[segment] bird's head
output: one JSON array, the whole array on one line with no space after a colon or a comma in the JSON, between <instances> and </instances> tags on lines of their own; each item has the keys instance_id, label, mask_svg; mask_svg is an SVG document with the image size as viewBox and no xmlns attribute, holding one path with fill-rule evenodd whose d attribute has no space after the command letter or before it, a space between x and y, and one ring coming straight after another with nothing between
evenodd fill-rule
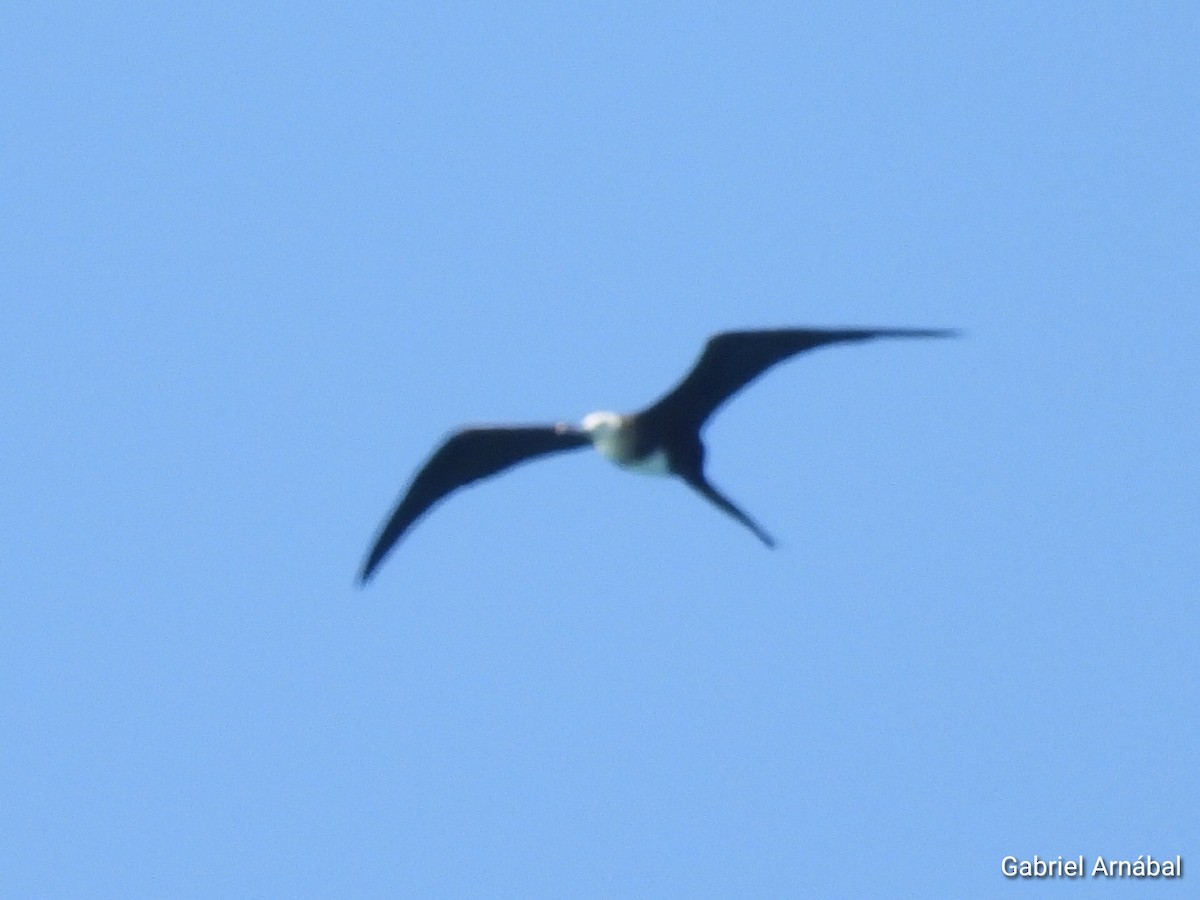
<instances>
[{"instance_id":1,"label":"bird's head","mask_svg":"<svg viewBox=\"0 0 1200 900\"><path fill-rule=\"evenodd\" d=\"M623 417L617 413L605 411L591 412L584 417L581 424L582 430L592 438L593 442L611 440L623 425Z\"/></svg>"},{"instance_id":2,"label":"bird's head","mask_svg":"<svg viewBox=\"0 0 1200 900\"><path fill-rule=\"evenodd\" d=\"M613 459L621 458L623 453L625 417L613 412L600 411L587 414L581 422L581 428L591 440L593 445L604 455Z\"/></svg>"}]
</instances>

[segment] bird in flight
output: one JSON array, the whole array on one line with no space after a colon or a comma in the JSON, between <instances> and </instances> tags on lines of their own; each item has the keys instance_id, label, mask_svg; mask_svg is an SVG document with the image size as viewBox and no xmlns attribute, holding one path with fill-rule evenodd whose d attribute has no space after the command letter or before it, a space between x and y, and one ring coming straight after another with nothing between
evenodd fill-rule
<instances>
[{"instance_id":1,"label":"bird in flight","mask_svg":"<svg viewBox=\"0 0 1200 900\"><path fill-rule=\"evenodd\" d=\"M359 583L365 583L404 534L430 509L458 489L537 457L581 448L589 444L620 467L648 473L677 476L714 505L749 529L765 546L774 547L774 540L753 519L709 483L704 472L705 449L700 433L707 420L726 401L769 368L797 354L829 344L863 341L878 338L938 338L956 335L953 330L884 328L834 329L791 329L721 332L710 337L692 370L666 395L642 411L627 415L604 411L587 414L579 424L469 426L456 431L427 459L382 527L360 571Z\"/></svg>"}]
</instances>

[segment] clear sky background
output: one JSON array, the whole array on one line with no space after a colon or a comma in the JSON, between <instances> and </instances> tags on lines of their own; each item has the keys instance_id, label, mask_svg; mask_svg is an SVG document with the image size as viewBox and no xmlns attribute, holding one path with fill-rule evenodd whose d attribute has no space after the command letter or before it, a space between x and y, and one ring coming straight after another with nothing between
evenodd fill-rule
<instances>
[{"instance_id":1,"label":"clear sky background","mask_svg":"<svg viewBox=\"0 0 1200 900\"><path fill-rule=\"evenodd\" d=\"M0 248L0 892L9 897L1013 897L1057 892L1000 876L1002 856L1186 857L1186 884L1088 884L1089 896L1177 896L1200 876L1199 588L1200 13L1186 3L295 4L45 4L9 8L0 39ZM778 368L724 410L708 429L710 476L781 541L772 553L677 482L623 473L592 453L548 459L457 496L422 522L363 591L352 580L375 531L419 463L460 422L576 420L591 409L635 410L674 383L716 329L810 324L961 327L959 341L884 342L822 350Z\"/></svg>"}]
</instances>

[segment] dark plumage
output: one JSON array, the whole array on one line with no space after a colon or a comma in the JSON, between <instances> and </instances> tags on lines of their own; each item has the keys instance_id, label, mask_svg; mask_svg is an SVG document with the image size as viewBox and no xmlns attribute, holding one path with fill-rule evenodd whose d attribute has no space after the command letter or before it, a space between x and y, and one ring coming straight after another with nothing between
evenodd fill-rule
<instances>
[{"instance_id":1,"label":"dark plumage","mask_svg":"<svg viewBox=\"0 0 1200 900\"><path fill-rule=\"evenodd\" d=\"M606 412L590 413L578 427L563 423L541 426L473 426L453 433L423 466L378 535L359 574L360 582L366 582L399 539L424 513L455 490L538 456L580 448L590 443L604 455L623 467L680 477L703 496L751 530L768 547L775 542L757 523L708 483L703 470L704 448L699 431L717 408L770 367L798 353L828 344L880 338L929 338L953 336L954 331L938 329L883 329L786 329L726 332L711 336L693 368L676 387L648 408L629 416Z\"/></svg>"},{"instance_id":2,"label":"dark plumage","mask_svg":"<svg viewBox=\"0 0 1200 900\"><path fill-rule=\"evenodd\" d=\"M449 437L421 469L380 533L363 567L360 578L364 583L388 551L421 515L450 492L537 456L578 448L590 444L590 438L583 432L566 426L544 427L475 427L459 430Z\"/></svg>"}]
</instances>

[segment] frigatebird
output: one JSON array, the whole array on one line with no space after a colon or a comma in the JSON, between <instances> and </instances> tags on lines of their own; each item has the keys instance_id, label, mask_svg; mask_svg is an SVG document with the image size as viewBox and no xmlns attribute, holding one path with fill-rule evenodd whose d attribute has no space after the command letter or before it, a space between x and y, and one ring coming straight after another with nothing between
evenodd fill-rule
<instances>
[{"instance_id":1,"label":"frigatebird","mask_svg":"<svg viewBox=\"0 0 1200 900\"><path fill-rule=\"evenodd\" d=\"M455 490L537 457L580 448L589 444L620 467L649 473L678 476L704 497L753 532L767 547L774 547L773 537L707 481L703 469L705 450L700 434L707 420L726 401L770 367L799 353L829 344L883 338L932 338L953 336L956 332L944 329L858 328L850 329L781 329L721 332L710 337L692 370L666 395L638 413L622 414L604 411L587 414L579 424L469 426L454 432L426 461L383 526L360 571L359 583L367 582L387 554L418 519Z\"/></svg>"}]
</instances>

